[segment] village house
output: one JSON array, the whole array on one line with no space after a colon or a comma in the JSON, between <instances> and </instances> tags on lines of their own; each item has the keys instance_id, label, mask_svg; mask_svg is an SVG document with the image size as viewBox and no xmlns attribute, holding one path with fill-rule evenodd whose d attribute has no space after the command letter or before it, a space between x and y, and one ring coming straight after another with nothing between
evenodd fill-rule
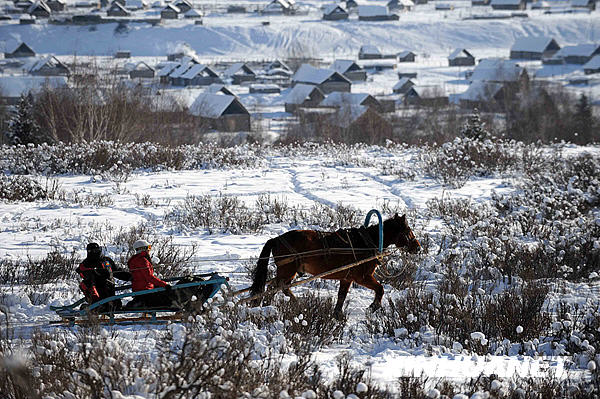
<instances>
[{"instance_id":1,"label":"village house","mask_svg":"<svg viewBox=\"0 0 600 399\"><path fill-rule=\"evenodd\" d=\"M556 52L560 50L560 47L554 39L550 37L536 36L527 36L525 37L521 37L517 39L511 48L510 53L510 59L518 59L539 60L552 57Z\"/></svg>"},{"instance_id":2,"label":"village house","mask_svg":"<svg viewBox=\"0 0 600 399\"><path fill-rule=\"evenodd\" d=\"M411 105L435 107L446 106L449 102L449 98L439 86L419 86L415 85L410 88L404 96L403 103L407 105Z\"/></svg>"},{"instance_id":3,"label":"village house","mask_svg":"<svg viewBox=\"0 0 600 399\"><path fill-rule=\"evenodd\" d=\"M129 76L131 79L142 78L155 78L155 69L151 67L143 61L140 62L133 64L129 70Z\"/></svg>"},{"instance_id":4,"label":"village house","mask_svg":"<svg viewBox=\"0 0 600 399\"><path fill-rule=\"evenodd\" d=\"M411 87L415 86L415 83L409 78L404 77L399 80L393 87L393 92L397 94L406 94Z\"/></svg>"},{"instance_id":5,"label":"village house","mask_svg":"<svg viewBox=\"0 0 600 399\"><path fill-rule=\"evenodd\" d=\"M161 11L161 19L178 19L181 12L178 7L177 7L169 2Z\"/></svg>"},{"instance_id":6,"label":"village house","mask_svg":"<svg viewBox=\"0 0 600 399\"><path fill-rule=\"evenodd\" d=\"M55 88L67 86L67 77L61 76L56 77L38 76L27 76L0 76L0 86L3 90L0 90L0 104L5 105L17 105L22 94L26 94L30 92L37 92L45 87L51 87Z\"/></svg>"},{"instance_id":7,"label":"village house","mask_svg":"<svg viewBox=\"0 0 600 399\"><path fill-rule=\"evenodd\" d=\"M256 80L256 74L249 66L242 62L238 62L233 64L223 73L226 78L232 79L232 83L238 85L244 82L252 82Z\"/></svg>"},{"instance_id":8,"label":"village house","mask_svg":"<svg viewBox=\"0 0 600 399\"><path fill-rule=\"evenodd\" d=\"M414 8L415 4L412 0L390 0L387 4L387 6L388 10L393 11L391 10L404 11L410 11Z\"/></svg>"},{"instance_id":9,"label":"village house","mask_svg":"<svg viewBox=\"0 0 600 399\"><path fill-rule=\"evenodd\" d=\"M284 101L285 111L289 113L295 113L299 107L316 107L325 97L323 92L315 85L297 84L291 90Z\"/></svg>"},{"instance_id":10,"label":"village house","mask_svg":"<svg viewBox=\"0 0 600 399\"><path fill-rule=\"evenodd\" d=\"M23 42L19 42L14 48L9 48L9 50L3 54L5 58L16 58L33 57L37 56L33 49Z\"/></svg>"},{"instance_id":11,"label":"village house","mask_svg":"<svg viewBox=\"0 0 600 399\"><path fill-rule=\"evenodd\" d=\"M490 4L493 10L526 10L526 0L491 0Z\"/></svg>"},{"instance_id":12,"label":"village house","mask_svg":"<svg viewBox=\"0 0 600 399\"><path fill-rule=\"evenodd\" d=\"M66 1L64 0L50 0L46 2L46 3L52 12L61 12L65 11L66 7Z\"/></svg>"},{"instance_id":13,"label":"village house","mask_svg":"<svg viewBox=\"0 0 600 399\"><path fill-rule=\"evenodd\" d=\"M520 66L513 61L504 59L491 58L481 60L469 76L467 76L467 80L471 82L480 81L500 83L508 83L512 85L517 85L521 82L526 82L530 79L526 69Z\"/></svg>"},{"instance_id":14,"label":"village house","mask_svg":"<svg viewBox=\"0 0 600 399\"><path fill-rule=\"evenodd\" d=\"M26 66L26 68L31 75L38 76L70 76L71 72L69 68L55 57L56 56L50 55L33 61Z\"/></svg>"},{"instance_id":15,"label":"village house","mask_svg":"<svg viewBox=\"0 0 600 399\"><path fill-rule=\"evenodd\" d=\"M52 12L52 11L49 6L48 6L44 0L40 0L38 1L37 1L28 8L27 11L28 14L36 17L37 18L49 18Z\"/></svg>"},{"instance_id":16,"label":"village house","mask_svg":"<svg viewBox=\"0 0 600 399\"><path fill-rule=\"evenodd\" d=\"M586 8L590 10L590 11L594 11L596 8L596 0L571 0L571 4L570 2L572 8Z\"/></svg>"},{"instance_id":17,"label":"village house","mask_svg":"<svg viewBox=\"0 0 600 399\"><path fill-rule=\"evenodd\" d=\"M271 94L275 94L280 93L281 89L278 85L269 83L254 83L256 84L251 84L249 87L249 93Z\"/></svg>"},{"instance_id":18,"label":"village house","mask_svg":"<svg viewBox=\"0 0 600 399\"><path fill-rule=\"evenodd\" d=\"M149 4L147 0L126 0L125 3L124 8L132 11L141 10L149 8Z\"/></svg>"},{"instance_id":19,"label":"village house","mask_svg":"<svg viewBox=\"0 0 600 399\"><path fill-rule=\"evenodd\" d=\"M224 85L219 83L213 83L208 86L205 91L207 93L226 95L234 96L238 97L235 94Z\"/></svg>"},{"instance_id":20,"label":"village house","mask_svg":"<svg viewBox=\"0 0 600 399\"><path fill-rule=\"evenodd\" d=\"M340 5L334 4L330 4L324 7L323 14L323 20L337 21L338 20L348 20L349 16L348 12Z\"/></svg>"},{"instance_id":21,"label":"village house","mask_svg":"<svg viewBox=\"0 0 600 399\"><path fill-rule=\"evenodd\" d=\"M366 81L367 74L365 70L355 62L351 60L335 60L329 68L341 74L347 78L352 81Z\"/></svg>"},{"instance_id":22,"label":"village house","mask_svg":"<svg viewBox=\"0 0 600 399\"><path fill-rule=\"evenodd\" d=\"M194 101L189 109L190 113L205 119L210 123L211 128L220 131L230 132L243 131L250 131L250 114L241 102L235 96L207 93L201 93Z\"/></svg>"},{"instance_id":23,"label":"village house","mask_svg":"<svg viewBox=\"0 0 600 399\"><path fill-rule=\"evenodd\" d=\"M415 62L416 55L414 52L405 50L397 54L397 58L398 62Z\"/></svg>"},{"instance_id":24,"label":"village house","mask_svg":"<svg viewBox=\"0 0 600 399\"><path fill-rule=\"evenodd\" d=\"M351 88L351 81L339 73L333 70L321 68L316 68L308 64L302 64L296 73L292 76L292 87L299 83L310 84L318 86L321 91L326 94L335 91L350 92Z\"/></svg>"},{"instance_id":25,"label":"village house","mask_svg":"<svg viewBox=\"0 0 600 399\"><path fill-rule=\"evenodd\" d=\"M490 5L490 0L471 0L471 6L486 6Z\"/></svg>"},{"instance_id":26,"label":"village house","mask_svg":"<svg viewBox=\"0 0 600 399\"><path fill-rule=\"evenodd\" d=\"M329 107L338 108L349 105L360 105L374 108L378 112L382 112L381 103L369 94L365 93L332 92L318 105L321 107Z\"/></svg>"},{"instance_id":27,"label":"village house","mask_svg":"<svg viewBox=\"0 0 600 399\"><path fill-rule=\"evenodd\" d=\"M205 65L201 64L194 64L176 79L177 85L184 86L207 86L214 83L223 83L216 72L209 67Z\"/></svg>"},{"instance_id":28,"label":"village house","mask_svg":"<svg viewBox=\"0 0 600 399\"><path fill-rule=\"evenodd\" d=\"M384 6L372 5L358 5L358 21L384 21L399 20L399 16L395 14L389 12L388 8Z\"/></svg>"},{"instance_id":29,"label":"village house","mask_svg":"<svg viewBox=\"0 0 600 399\"><path fill-rule=\"evenodd\" d=\"M181 66L181 63L177 61L166 61L168 62L163 62L158 65L157 68L158 71L156 75L158 76L161 84L170 84L170 76L175 70Z\"/></svg>"},{"instance_id":30,"label":"village house","mask_svg":"<svg viewBox=\"0 0 600 399\"><path fill-rule=\"evenodd\" d=\"M478 80L471 83L466 91L458 96L460 107L465 109L494 110L494 105L503 103L505 96L505 84Z\"/></svg>"},{"instance_id":31,"label":"village house","mask_svg":"<svg viewBox=\"0 0 600 399\"><path fill-rule=\"evenodd\" d=\"M193 5L187 0L177 0L174 4L180 11L180 13L185 13L193 8Z\"/></svg>"},{"instance_id":32,"label":"village house","mask_svg":"<svg viewBox=\"0 0 600 399\"><path fill-rule=\"evenodd\" d=\"M585 44L582 44L570 46L566 46L562 48L554 54L552 58L557 59L562 59L565 63L570 64L579 64L583 65L589 61L595 56L600 54L600 44L594 44L589 43Z\"/></svg>"},{"instance_id":33,"label":"village house","mask_svg":"<svg viewBox=\"0 0 600 399\"><path fill-rule=\"evenodd\" d=\"M127 59L131 58L131 51L129 50L119 50L115 53L114 58L119 59Z\"/></svg>"},{"instance_id":34,"label":"village house","mask_svg":"<svg viewBox=\"0 0 600 399\"><path fill-rule=\"evenodd\" d=\"M475 58L470 52L463 48L457 48L450 54L448 58L449 66L471 66L475 65Z\"/></svg>"},{"instance_id":35,"label":"village house","mask_svg":"<svg viewBox=\"0 0 600 399\"><path fill-rule=\"evenodd\" d=\"M348 10L348 11L357 9L358 5L359 4L355 1L357 0L347 0L344 2L343 0L342 3L343 5L345 2L345 9Z\"/></svg>"},{"instance_id":36,"label":"village house","mask_svg":"<svg viewBox=\"0 0 600 399\"><path fill-rule=\"evenodd\" d=\"M203 13L199 10L193 8L184 13L184 18L187 19L194 19L198 20L202 18L203 17Z\"/></svg>"},{"instance_id":37,"label":"village house","mask_svg":"<svg viewBox=\"0 0 600 399\"><path fill-rule=\"evenodd\" d=\"M26 25L35 24L36 22L36 17L32 15L22 14L19 19L19 24L22 25Z\"/></svg>"},{"instance_id":38,"label":"village house","mask_svg":"<svg viewBox=\"0 0 600 399\"><path fill-rule=\"evenodd\" d=\"M596 55L598 56L595 56L583 66L584 73L587 74L591 74L600 73L600 55Z\"/></svg>"},{"instance_id":39,"label":"village house","mask_svg":"<svg viewBox=\"0 0 600 399\"><path fill-rule=\"evenodd\" d=\"M338 109L338 111L326 118L326 125L328 126L329 136L336 140L352 143L362 142L371 144L380 142L382 137L390 137L392 133L393 129L391 124L377 112L374 108L360 105L347 105Z\"/></svg>"},{"instance_id":40,"label":"village house","mask_svg":"<svg viewBox=\"0 0 600 399\"><path fill-rule=\"evenodd\" d=\"M379 49L376 46L372 45L363 45L359 50L358 58L361 59L381 59L383 56Z\"/></svg>"},{"instance_id":41,"label":"village house","mask_svg":"<svg viewBox=\"0 0 600 399\"><path fill-rule=\"evenodd\" d=\"M114 1L108 9L107 12L107 16L116 17L126 17L131 15L130 11L129 11L122 5L118 2Z\"/></svg>"},{"instance_id":42,"label":"village house","mask_svg":"<svg viewBox=\"0 0 600 399\"><path fill-rule=\"evenodd\" d=\"M273 0L263 8L262 13L265 14L282 14L289 15L294 13L293 3L287 0Z\"/></svg>"}]
</instances>

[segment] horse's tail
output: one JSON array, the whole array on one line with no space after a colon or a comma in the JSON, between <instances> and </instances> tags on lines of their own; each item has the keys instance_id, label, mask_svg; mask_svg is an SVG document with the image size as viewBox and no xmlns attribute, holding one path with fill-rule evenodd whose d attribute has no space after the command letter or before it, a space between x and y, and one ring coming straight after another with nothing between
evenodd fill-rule
<instances>
[{"instance_id":1,"label":"horse's tail","mask_svg":"<svg viewBox=\"0 0 600 399\"><path fill-rule=\"evenodd\" d=\"M276 242L276 238L274 238L267 241L262 250L259 257L256 268L253 273L253 283L250 289L251 295L255 295L263 292L265 288L267 278L268 270L268 264L270 256L272 249Z\"/></svg>"}]
</instances>

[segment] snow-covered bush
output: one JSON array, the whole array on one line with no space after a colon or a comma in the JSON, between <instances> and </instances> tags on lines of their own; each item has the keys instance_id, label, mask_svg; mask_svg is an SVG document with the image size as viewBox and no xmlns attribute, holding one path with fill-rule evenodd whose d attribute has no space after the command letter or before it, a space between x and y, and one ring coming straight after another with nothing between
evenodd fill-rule
<instances>
[{"instance_id":1,"label":"snow-covered bush","mask_svg":"<svg viewBox=\"0 0 600 399\"><path fill-rule=\"evenodd\" d=\"M249 145L229 148L222 148L212 144L186 145L171 147L148 142L140 143L126 143L106 141L95 141L83 144L69 144L65 143L15 146L4 145L0 147L0 170L14 174L42 174L46 175L63 174L102 174L121 179L127 170L145 169L155 171L167 169L176 170L216 168L243 168L257 166L261 161L258 155L261 148Z\"/></svg>"},{"instance_id":2,"label":"snow-covered bush","mask_svg":"<svg viewBox=\"0 0 600 399\"><path fill-rule=\"evenodd\" d=\"M0 259L0 284L6 284L11 286L19 284L34 285L45 284L51 282L69 279L73 279L75 275L75 270L78 261L75 252L67 253L56 248L47 253L45 257L37 259L29 256L26 260L14 259L7 257Z\"/></svg>"},{"instance_id":3,"label":"snow-covered bush","mask_svg":"<svg viewBox=\"0 0 600 399\"><path fill-rule=\"evenodd\" d=\"M522 170L526 167L531 167L541 162L541 159L533 159L532 155L537 153L541 156L534 145L527 146L518 142L501 140L496 138L482 140L478 138L458 137L452 141L445 143L438 147L424 147L421 157L424 172L441 183L454 188L461 188L469 178L476 176L485 177L500 173L504 173L510 170ZM530 164L524 165L525 158Z\"/></svg>"},{"instance_id":4,"label":"snow-covered bush","mask_svg":"<svg viewBox=\"0 0 600 399\"><path fill-rule=\"evenodd\" d=\"M57 187L52 182L46 181L45 185L41 183L36 179L26 176L12 176L0 175L0 199L11 201L31 202L37 200L53 198L57 191Z\"/></svg>"}]
</instances>

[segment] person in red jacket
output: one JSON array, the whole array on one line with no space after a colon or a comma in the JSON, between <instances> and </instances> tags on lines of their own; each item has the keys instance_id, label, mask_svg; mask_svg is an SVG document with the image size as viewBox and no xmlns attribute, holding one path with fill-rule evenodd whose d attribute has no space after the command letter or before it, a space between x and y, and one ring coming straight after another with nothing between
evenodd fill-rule
<instances>
[{"instance_id":1,"label":"person in red jacket","mask_svg":"<svg viewBox=\"0 0 600 399\"><path fill-rule=\"evenodd\" d=\"M170 292L171 286L167 283L154 275L154 269L149 252L152 246L145 240L138 240L134 243L133 247L136 252L128 261L129 270L131 274L132 288L133 292L152 289L160 287L163 287L168 291L145 295L135 296L133 300L126 305L127 308L142 307L170 307L172 303Z\"/></svg>"}]
</instances>

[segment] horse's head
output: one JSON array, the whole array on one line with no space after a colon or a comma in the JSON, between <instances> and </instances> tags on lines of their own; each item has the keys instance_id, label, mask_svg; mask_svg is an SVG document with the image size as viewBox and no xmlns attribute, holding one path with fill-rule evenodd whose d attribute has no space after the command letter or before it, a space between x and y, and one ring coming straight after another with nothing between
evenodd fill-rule
<instances>
[{"instance_id":1,"label":"horse's head","mask_svg":"<svg viewBox=\"0 0 600 399\"><path fill-rule=\"evenodd\" d=\"M420 243L419 243L407 222L406 215L399 216L398 213L384 223L384 229L386 224L391 228L384 230L384 237L390 237L390 244L395 244L396 248L406 247L410 253L416 253L420 251L421 247Z\"/></svg>"}]
</instances>

